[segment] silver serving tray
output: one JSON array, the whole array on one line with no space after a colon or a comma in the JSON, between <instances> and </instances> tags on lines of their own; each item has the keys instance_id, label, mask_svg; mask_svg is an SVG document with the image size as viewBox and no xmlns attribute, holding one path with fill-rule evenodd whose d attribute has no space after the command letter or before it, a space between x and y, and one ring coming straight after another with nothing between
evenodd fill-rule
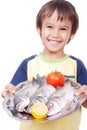
<instances>
[{"instance_id":1,"label":"silver serving tray","mask_svg":"<svg viewBox=\"0 0 87 130\"><path fill-rule=\"evenodd\" d=\"M73 96L72 100L69 104L68 102L67 105L63 107L63 109L57 113L51 116L47 116L46 118L42 119L35 119L31 114L24 112L26 111L20 112L19 112L15 109L14 100L15 95L6 95L3 102L2 101L2 105L5 110L8 114L9 116L17 120L21 121L25 121L29 122L30 121L34 121L39 123L43 123L51 121L56 120L63 117L71 114L80 108L81 104L86 100L86 97L82 98L79 98L75 96ZM79 89L80 85L77 83L73 83L75 82L70 81L72 84L72 86L76 87L77 91ZM26 81L24 82L23 83L23 84L27 82Z\"/></svg>"}]
</instances>

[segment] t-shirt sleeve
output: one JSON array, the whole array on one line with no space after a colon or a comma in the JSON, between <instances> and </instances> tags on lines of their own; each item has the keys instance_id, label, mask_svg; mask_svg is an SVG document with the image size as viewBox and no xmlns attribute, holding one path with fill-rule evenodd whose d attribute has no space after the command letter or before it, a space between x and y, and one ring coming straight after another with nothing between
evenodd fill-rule
<instances>
[{"instance_id":1,"label":"t-shirt sleeve","mask_svg":"<svg viewBox=\"0 0 87 130\"><path fill-rule=\"evenodd\" d=\"M19 83L27 80L27 63L28 61L27 60L23 60L22 62L17 69L11 81L12 84L17 85Z\"/></svg>"},{"instance_id":2,"label":"t-shirt sleeve","mask_svg":"<svg viewBox=\"0 0 87 130\"><path fill-rule=\"evenodd\" d=\"M87 85L87 69L84 64L81 60L78 60L77 63L77 82L81 84L82 85Z\"/></svg>"},{"instance_id":3,"label":"t-shirt sleeve","mask_svg":"<svg viewBox=\"0 0 87 130\"><path fill-rule=\"evenodd\" d=\"M27 80L27 66L28 62L34 58L35 58L36 55L33 55L23 60L16 71L10 83L11 83L16 86L18 83L23 82Z\"/></svg>"}]
</instances>

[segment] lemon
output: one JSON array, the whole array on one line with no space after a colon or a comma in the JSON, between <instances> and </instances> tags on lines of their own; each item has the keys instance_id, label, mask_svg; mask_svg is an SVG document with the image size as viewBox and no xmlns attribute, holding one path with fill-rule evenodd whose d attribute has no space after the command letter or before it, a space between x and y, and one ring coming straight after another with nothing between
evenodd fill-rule
<instances>
[{"instance_id":1,"label":"lemon","mask_svg":"<svg viewBox=\"0 0 87 130\"><path fill-rule=\"evenodd\" d=\"M34 118L38 119L45 118L47 116L48 110L47 105L46 107L45 103L37 102L33 104L31 108L31 114L32 114Z\"/></svg>"}]
</instances>

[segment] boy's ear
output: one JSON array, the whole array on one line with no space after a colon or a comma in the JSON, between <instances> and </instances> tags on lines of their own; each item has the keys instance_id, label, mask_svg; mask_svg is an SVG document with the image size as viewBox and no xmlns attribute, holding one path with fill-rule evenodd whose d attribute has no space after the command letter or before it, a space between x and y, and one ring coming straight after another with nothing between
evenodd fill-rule
<instances>
[{"instance_id":1,"label":"boy's ear","mask_svg":"<svg viewBox=\"0 0 87 130\"><path fill-rule=\"evenodd\" d=\"M69 39L68 42L69 43L73 38L75 34L71 34Z\"/></svg>"},{"instance_id":2,"label":"boy's ear","mask_svg":"<svg viewBox=\"0 0 87 130\"><path fill-rule=\"evenodd\" d=\"M36 27L38 34L41 34L41 30L40 27Z\"/></svg>"},{"instance_id":3,"label":"boy's ear","mask_svg":"<svg viewBox=\"0 0 87 130\"><path fill-rule=\"evenodd\" d=\"M75 35L76 34L71 34L70 39L71 41Z\"/></svg>"}]
</instances>

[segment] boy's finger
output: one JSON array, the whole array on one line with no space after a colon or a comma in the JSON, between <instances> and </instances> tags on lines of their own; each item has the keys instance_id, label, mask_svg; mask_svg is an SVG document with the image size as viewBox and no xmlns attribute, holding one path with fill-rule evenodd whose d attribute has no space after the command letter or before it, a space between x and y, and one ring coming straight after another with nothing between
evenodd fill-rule
<instances>
[{"instance_id":1,"label":"boy's finger","mask_svg":"<svg viewBox=\"0 0 87 130\"><path fill-rule=\"evenodd\" d=\"M75 95L79 96L80 95L84 93L86 96L87 94L87 86L85 85L83 86L77 91Z\"/></svg>"}]
</instances>

